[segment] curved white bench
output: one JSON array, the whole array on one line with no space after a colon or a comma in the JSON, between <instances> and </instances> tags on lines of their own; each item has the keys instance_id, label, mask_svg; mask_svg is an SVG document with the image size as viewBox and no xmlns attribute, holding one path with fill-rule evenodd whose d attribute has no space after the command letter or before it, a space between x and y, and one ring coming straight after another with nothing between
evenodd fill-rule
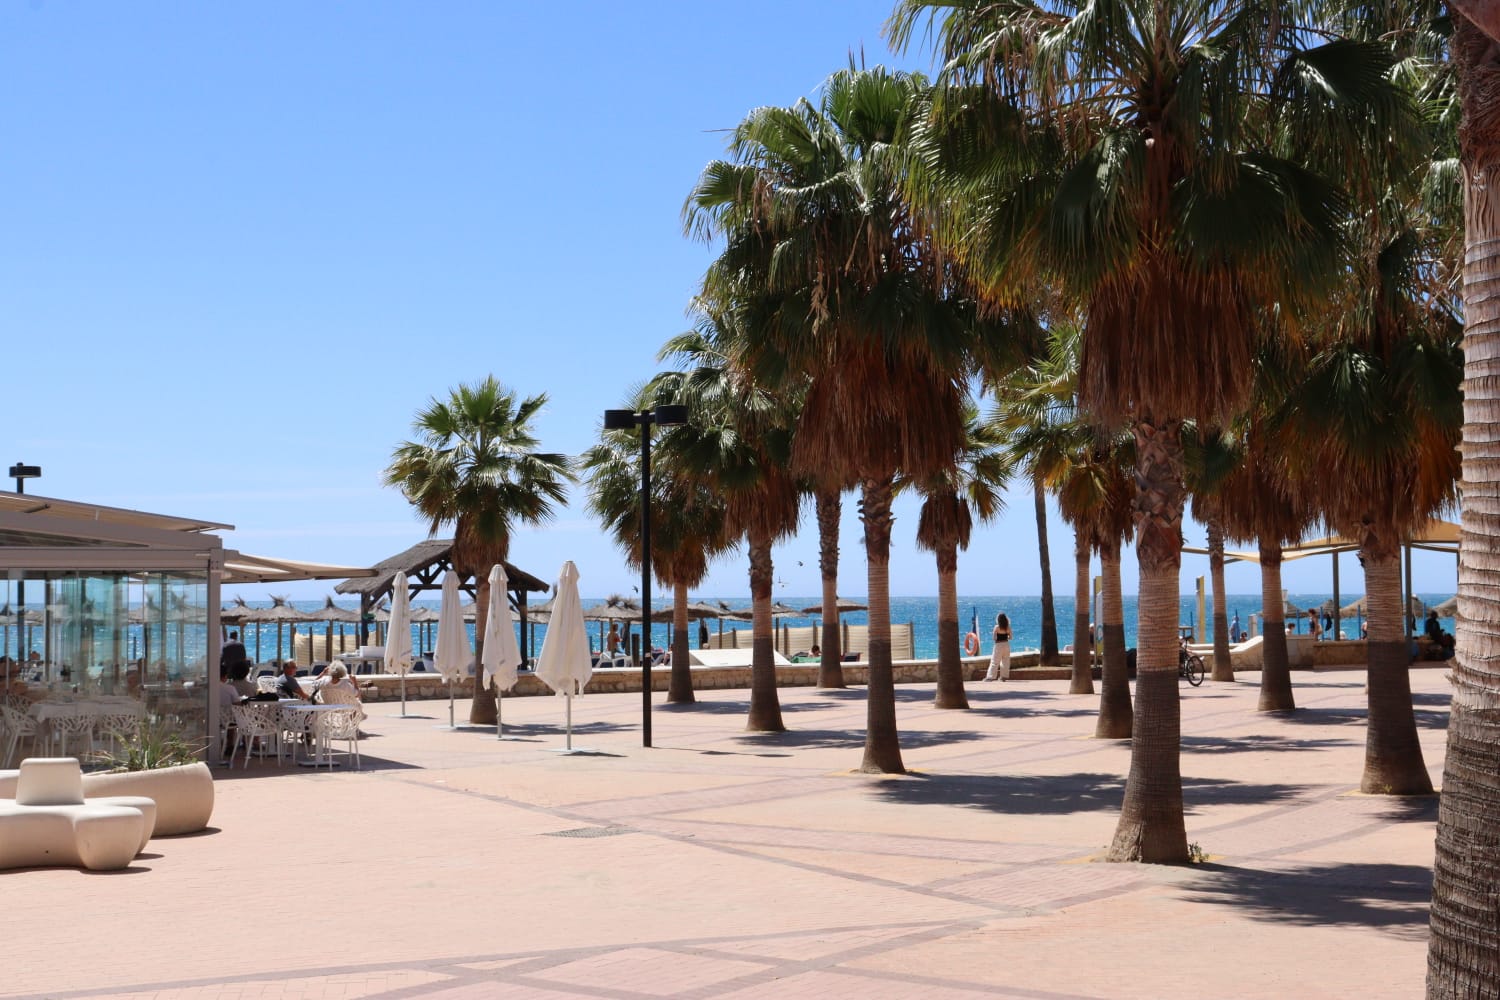
<instances>
[{"instance_id":1,"label":"curved white bench","mask_svg":"<svg viewBox=\"0 0 1500 1000\"><path fill-rule=\"evenodd\" d=\"M45 866L68 866L100 871L124 869L145 846L155 825L155 801L140 797L95 798L85 803L80 765L75 758L34 758L23 761L17 779L14 799L0 799L0 869Z\"/></svg>"}]
</instances>

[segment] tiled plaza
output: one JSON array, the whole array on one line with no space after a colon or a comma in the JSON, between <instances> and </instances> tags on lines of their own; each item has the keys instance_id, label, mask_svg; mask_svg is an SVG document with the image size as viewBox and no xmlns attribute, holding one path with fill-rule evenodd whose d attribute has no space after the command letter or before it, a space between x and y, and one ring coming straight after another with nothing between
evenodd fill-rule
<instances>
[{"instance_id":1,"label":"tiled plaza","mask_svg":"<svg viewBox=\"0 0 1500 1000\"><path fill-rule=\"evenodd\" d=\"M1295 673L1298 712L1287 718L1255 714L1257 675L1183 691L1183 771L1190 836L1210 861L1185 868L1091 863L1114 831L1129 744L1090 740L1098 696L1068 696L1065 681L970 683L971 712L933 710L931 685L897 688L907 777L855 775L863 741L864 691L781 690L787 734L745 734L746 691L711 692L685 709L656 703L654 750L640 747L640 695L591 695L574 702L575 742L590 753L562 756L564 702L553 698L507 699L504 729L446 731L447 702L371 705L361 771L314 772L257 760L247 771L217 769L217 805L210 833L155 841L131 870L107 875L47 869L0 873L0 912L8 929L0 997L279 998L844 998L1408 997L1421 994L1436 800L1396 801L1357 795L1364 740L1363 673ZM1449 686L1441 669L1412 671L1427 766L1440 779Z\"/></svg>"}]
</instances>

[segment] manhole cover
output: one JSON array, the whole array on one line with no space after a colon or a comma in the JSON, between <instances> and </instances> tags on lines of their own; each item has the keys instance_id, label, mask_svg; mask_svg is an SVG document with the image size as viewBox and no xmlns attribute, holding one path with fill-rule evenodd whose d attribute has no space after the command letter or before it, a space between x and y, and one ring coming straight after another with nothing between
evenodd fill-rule
<instances>
[{"instance_id":1,"label":"manhole cover","mask_svg":"<svg viewBox=\"0 0 1500 1000\"><path fill-rule=\"evenodd\" d=\"M583 838L593 838L613 836L631 832L628 828L621 826L608 826L606 827L588 827L552 832L543 835L558 837Z\"/></svg>"}]
</instances>

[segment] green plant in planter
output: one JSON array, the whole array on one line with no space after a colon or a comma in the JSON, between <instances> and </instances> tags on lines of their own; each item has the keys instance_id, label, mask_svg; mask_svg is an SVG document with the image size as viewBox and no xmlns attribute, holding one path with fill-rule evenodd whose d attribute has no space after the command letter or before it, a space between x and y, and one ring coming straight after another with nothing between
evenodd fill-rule
<instances>
[{"instance_id":1,"label":"green plant in planter","mask_svg":"<svg viewBox=\"0 0 1500 1000\"><path fill-rule=\"evenodd\" d=\"M193 744L164 719L149 717L131 730L116 730L111 733L111 749L94 752L90 760L111 772L150 770L194 763L200 760L206 744Z\"/></svg>"}]
</instances>

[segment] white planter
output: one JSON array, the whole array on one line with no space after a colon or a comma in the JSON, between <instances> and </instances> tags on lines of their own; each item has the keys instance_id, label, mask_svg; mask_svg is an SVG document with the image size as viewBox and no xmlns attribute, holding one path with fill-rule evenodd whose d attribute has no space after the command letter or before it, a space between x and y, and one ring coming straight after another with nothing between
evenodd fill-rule
<instances>
[{"instance_id":1,"label":"white planter","mask_svg":"<svg viewBox=\"0 0 1500 1000\"><path fill-rule=\"evenodd\" d=\"M153 836L170 836L198 832L207 827L214 806L214 784L211 771L205 763L198 763L141 771L87 774L83 776L85 799L103 796L145 796L155 800L157 807L157 817Z\"/></svg>"}]
</instances>

